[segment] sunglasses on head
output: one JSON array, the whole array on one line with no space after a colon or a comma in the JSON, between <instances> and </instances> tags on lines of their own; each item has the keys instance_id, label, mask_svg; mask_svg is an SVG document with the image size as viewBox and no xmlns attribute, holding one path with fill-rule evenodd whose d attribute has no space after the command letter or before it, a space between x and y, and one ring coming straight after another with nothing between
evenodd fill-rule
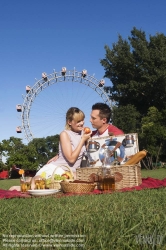
<instances>
[{"instance_id":1,"label":"sunglasses on head","mask_svg":"<svg viewBox=\"0 0 166 250\"><path fill-rule=\"evenodd\" d=\"M74 107L73 110L74 112L79 113L81 111L79 109Z\"/></svg>"}]
</instances>

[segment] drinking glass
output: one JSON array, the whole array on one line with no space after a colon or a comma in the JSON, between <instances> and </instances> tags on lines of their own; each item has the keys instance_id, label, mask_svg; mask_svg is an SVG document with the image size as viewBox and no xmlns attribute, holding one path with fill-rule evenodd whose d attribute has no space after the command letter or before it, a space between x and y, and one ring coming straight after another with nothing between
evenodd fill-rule
<instances>
[{"instance_id":1,"label":"drinking glass","mask_svg":"<svg viewBox=\"0 0 166 250\"><path fill-rule=\"evenodd\" d=\"M25 178L21 177L20 180L21 193L22 192L26 192L31 189L31 177L23 177Z\"/></svg>"}]
</instances>

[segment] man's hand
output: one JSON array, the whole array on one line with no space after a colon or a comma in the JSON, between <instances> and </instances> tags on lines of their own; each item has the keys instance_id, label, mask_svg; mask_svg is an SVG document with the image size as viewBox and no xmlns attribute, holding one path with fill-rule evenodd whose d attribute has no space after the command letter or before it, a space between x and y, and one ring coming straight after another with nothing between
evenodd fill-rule
<instances>
[{"instance_id":1,"label":"man's hand","mask_svg":"<svg viewBox=\"0 0 166 250\"><path fill-rule=\"evenodd\" d=\"M59 155L58 153L57 155L50 159L47 163L48 164L52 162L52 161L56 161L58 159Z\"/></svg>"}]
</instances>

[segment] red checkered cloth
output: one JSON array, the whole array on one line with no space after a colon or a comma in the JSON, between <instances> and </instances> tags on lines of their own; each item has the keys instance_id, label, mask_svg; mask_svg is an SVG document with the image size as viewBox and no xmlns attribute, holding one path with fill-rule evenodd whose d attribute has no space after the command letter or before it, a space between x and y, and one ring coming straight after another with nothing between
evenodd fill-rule
<instances>
[{"instance_id":1,"label":"red checkered cloth","mask_svg":"<svg viewBox=\"0 0 166 250\"><path fill-rule=\"evenodd\" d=\"M138 190L149 189L153 189L157 188L166 187L166 178L162 180L156 179L149 177L142 179L142 184L138 186L136 186L129 188L124 188L120 190L117 191L122 192ZM27 193L20 193L22 192L14 190L12 191L8 190L4 190L0 189L0 199L7 198L29 198L32 196ZM112 191L105 191L95 190L92 192L87 194L99 194L108 193L112 193ZM56 196L57 197L76 195L86 195L84 194L73 194L71 193L63 194L62 193Z\"/></svg>"},{"instance_id":2,"label":"red checkered cloth","mask_svg":"<svg viewBox=\"0 0 166 250\"><path fill-rule=\"evenodd\" d=\"M20 191L14 190L10 191L12 190L6 190L0 189L0 199L5 198L24 198L31 197L30 195L25 193L21 193Z\"/></svg>"}]
</instances>

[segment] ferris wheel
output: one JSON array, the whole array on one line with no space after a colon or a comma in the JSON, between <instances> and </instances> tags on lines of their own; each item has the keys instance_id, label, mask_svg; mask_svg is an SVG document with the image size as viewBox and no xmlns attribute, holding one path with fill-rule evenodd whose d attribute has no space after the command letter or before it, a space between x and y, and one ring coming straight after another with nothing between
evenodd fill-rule
<instances>
[{"instance_id":1,"label":"ferris wheel","mask_svg":"<svg viewBox=\"0 0 166 250\"><path fill-rule=\"evenodd\" d=\"M107 93L105 92L104 87L105 82L103 79L97 80L93 75L89 75L85 69L81 71L73 70L67 70L66 67L62 67L61 71L58 72L54 70L50 75L45 72L42 73L42 77L40 80L36 80L36 83L32 87L28 85L26 87L26 94L23 98L23 104L17 104L16 107L17 111L20 112L21 125L16 128L16 132L20 133L24 132L25 137L29 142L35 138L40 138L55 135L60 133L64 129L65 125L65 117L67 110L71 107L77 107L82 110L85 114L85 126L91 127L90 121L90 116L92 105L98 102L104 102L112 108L112 103Z\"/></svg>"}]
</instances>

